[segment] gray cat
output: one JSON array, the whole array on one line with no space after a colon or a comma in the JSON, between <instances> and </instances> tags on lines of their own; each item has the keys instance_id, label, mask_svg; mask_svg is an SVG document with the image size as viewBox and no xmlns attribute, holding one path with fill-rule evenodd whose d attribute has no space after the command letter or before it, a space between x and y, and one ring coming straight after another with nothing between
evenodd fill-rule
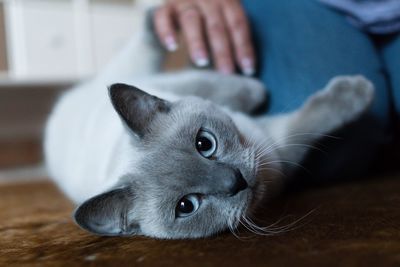
<instances>
[{"instance_id":1,"label":"gray cat","mask_svg":"<svg viewBox=\"0 0 400 267\"><path fill-rule=\"evenodd\" d=\"M76 221L82 228L99 235L144 235L159 238L196 238L209 236L228 229L233 229L282 185L286 176L290 176L293 166L301 162L311 145L320 137L354 120L367 110L373 98L373 85L361 76L345 76L332 79L326 87L308 99L301 108L294 112L277 116L252 117L248 114L265 102L266 90L258 81L234 75L223 75L210 71L189 71L167 74L157 74L163 54L147 30L132 39L124 51L109 66L95 78L74 88L61 97L50 116L46 129L45 144L46 162L51 175L60 188L79 206L74 215Z\"/></svg>"}]
</instances>

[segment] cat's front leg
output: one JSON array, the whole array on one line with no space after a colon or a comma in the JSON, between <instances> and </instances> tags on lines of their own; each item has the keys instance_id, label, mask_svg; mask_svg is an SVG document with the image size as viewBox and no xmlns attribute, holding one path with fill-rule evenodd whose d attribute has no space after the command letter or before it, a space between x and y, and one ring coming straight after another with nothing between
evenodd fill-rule
<instances>
[{"instance_id":1,"label":"cat's front leg","mask_svg":"<svg viewBox=\"0 0 400 267\"><path fill-rule=\"evenodd\" d=\"M293 118L293 125L295 129L312 132L323 133L327 133L337 129L359 117L359 115L368 109L373 99L374 91L372 83L362 76L339 76L332 79L325 88L312 96L297 113Z\"/></svg>"},{"instance_id":2,"label":"cat's front leg","mask_svg":"<svg viewBox=\"0 0 400 267\"><path fill-rule=\"evenodd\" d=\"M168 91L183 96L197 96L211 101L215 103L229 108L235 111L240 111L246 113L251 113L266 103L267 97L267 91L264 85L259 80L238 75L226 75L213 71L201 70L191 70L177 73L166 74L160 75L152 81L152 84L162 91Z\"/></svg>"},{"instance_id":3,"label":"cat's front leg","mask_svg":"<svg viewBox=\"0 0 400 267\"><path fill-rule=\"evenodd\" d=\"M340 76L332 79L324 89L310 97L300 109L292 113L279 116L261 119L262 127L271 135L273 140L282 160L293 163L298 163L302 161L306 153L311 149L312 145L315 141L355 120L361 115L368 110L373 99L374 89L371 82L361 76Z\"/></svg>"}]
</instances>

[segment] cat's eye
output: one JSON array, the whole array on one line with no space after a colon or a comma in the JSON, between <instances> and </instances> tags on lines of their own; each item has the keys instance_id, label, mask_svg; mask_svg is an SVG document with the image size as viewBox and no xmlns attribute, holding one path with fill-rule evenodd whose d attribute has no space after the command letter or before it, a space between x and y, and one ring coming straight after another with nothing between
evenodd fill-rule
<instances>
[{"instance_id":1,"label":"cat's eye","mask_svg":"<svg viewBox=\"0 0 400 267\"><path fill-rule=\"evenodd\" d=\"M197 211L200 205L200 199L198 195L194 194L189 194L180 199L177 204L176 209L176 217L186 217L191 215Z\"/></svg>"},{"instance_id":2,"label":"cat's eye","mask_svg":"<svg viewBox=\"0 0 400 267\"><path fill-rule=\"evenodd\" d=\"M217 143L216 139L214 135L208 131L202 130L200 130L197 135L196 140L196 148L199 153L205 158L209 158L214 155L215 152L217 148Z\"/></svg>"}]
</instances>

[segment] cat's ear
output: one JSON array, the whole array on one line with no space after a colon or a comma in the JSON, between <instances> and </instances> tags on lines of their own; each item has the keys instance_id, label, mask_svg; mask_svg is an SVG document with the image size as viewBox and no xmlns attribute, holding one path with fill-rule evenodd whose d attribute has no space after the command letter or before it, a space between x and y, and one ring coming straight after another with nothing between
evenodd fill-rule
<instances>
[{"instance_id":1,"label":"cat's ear","mask_svg":"<svg viewBox=\"0 0 400 267\"><path fill-rule=\"evenodd\" d=\"M138 224L128 220L128 215L132 205L133 195L129 188L118 188L96 196L82 203L76 210L74 214L75 222L82 228L95 234L106 236L118 236L139 234L140 228Z\"/></svg>"},{"instance_id":2,"label":"cat's ear","mask_svg":"<svg viewBox=\"0 0 400 267\"><path fill-rule=\"evenodd\" d=\"M157 114L170 112L171 104L167 101L163 100L155 96L149 94L133 86L117 83L119 84L114 84L109 87L109 95L112 103L115 109L131 130L133 130L139 137L143 137L146 133L150 124Z\"/></svg>"}]
</instances>

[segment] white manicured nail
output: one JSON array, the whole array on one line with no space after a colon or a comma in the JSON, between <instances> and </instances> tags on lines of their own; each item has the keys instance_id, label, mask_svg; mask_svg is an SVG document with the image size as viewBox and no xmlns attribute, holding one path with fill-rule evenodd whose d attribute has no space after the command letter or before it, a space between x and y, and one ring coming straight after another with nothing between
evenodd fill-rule
<instances>
[{"instance_id":1,"label":"white manicured nail","mask_svg":"<svg viewBox=\"0 0 400 267\"><path fill-rule=\"evenodd\" d=\"M207 56L202 52L197 52L193 57L195 65L199 67L204 67L209 65L209 60Z\"/></svg>"},{"instance_id":2,"label":"white manicured nail","mask_svg":"<svg viewBox=\"0 0 400 267\"><path fill-rule=\"evenodd\" d=\"M244 68L243 70L243 74L247 76L253 76L255 72L256 71L252 68Z\"/></svg>"},{"instance_id":3,"label":"white manicured nail","mask_svg":"<svg viewBox=\"0 0 400 267\"><path fill-rule=\"evenodd\" d=\"M177 50L178 48L178 46L174 37L173 36L170 36L166 37L164 41L165 43L166 49L171 52L173 52Z\"/></svg>"},{"instance_id":4,"label":"white manicured nail","mask_svg":"<svg viewBox=\"0 0 400 267\"><path fill-rule=\"evenodd\" d=\"M196 66L200 67L204 67L208 65L209 64L209 60L206 58L196 58L195 61Z\"/></svg>"},{"instance_id":5,"label":"white manicured nail","mask_svg":"<svg viewBox=\"0 0 400 267\"><path fill-rule=\"evenodd\" d=\"M243 74L247 76L251 76L254 75L255 72L254 65L253 61L248 58L244 58L242 61L242 70Z\"/></svg>"}]
</instances>

